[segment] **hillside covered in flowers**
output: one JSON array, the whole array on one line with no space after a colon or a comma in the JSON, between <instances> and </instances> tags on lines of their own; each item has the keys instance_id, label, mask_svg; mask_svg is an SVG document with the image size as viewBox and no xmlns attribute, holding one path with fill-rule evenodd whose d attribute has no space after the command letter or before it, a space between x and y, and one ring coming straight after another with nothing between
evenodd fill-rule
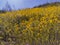
<instances>
[{"instance_id":1,"label":"hillside covered in flowers","mask_svg":"<svg viewBox=\"0 0 60 45\"><path fill-rule=\"evenodd\" d=\"M60 7L59 3L55 3L54 5L48 5L44 7L43 6L41 7L30 8L21 10L8 12L2 13L0 13L0 45L60 45Z\"/></svg>"}]
</instances>

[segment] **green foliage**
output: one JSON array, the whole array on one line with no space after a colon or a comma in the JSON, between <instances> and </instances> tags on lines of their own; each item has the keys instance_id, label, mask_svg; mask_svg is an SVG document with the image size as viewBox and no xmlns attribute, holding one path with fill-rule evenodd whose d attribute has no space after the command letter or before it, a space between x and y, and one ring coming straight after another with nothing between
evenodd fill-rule
<instances>
[{"instance_id":1,"label":"green foliage","mask_svg":"<svg viewBox=\"0 0 60 45\"><path fill-rule=\"evenodd\" d=\"M0 10L0 13L6 13L6 11Z\"/></svg>"},{"instance_id":2,"label":"green foliage","mask_svg":"<svg viewBox=\"0 0 60 45\"><path fill-rule=\"evenodd\" d=\"M59 10L57 11L57 7L55 6L51 6L53 7L42 8L38 8L28 9L17 11L13 12L15 11L11 12L7 12L4 14L5 13L1 14L0 15L0 45L59 45L60 39L60 7L58 8Z\"/></svg>"}]
</instances>

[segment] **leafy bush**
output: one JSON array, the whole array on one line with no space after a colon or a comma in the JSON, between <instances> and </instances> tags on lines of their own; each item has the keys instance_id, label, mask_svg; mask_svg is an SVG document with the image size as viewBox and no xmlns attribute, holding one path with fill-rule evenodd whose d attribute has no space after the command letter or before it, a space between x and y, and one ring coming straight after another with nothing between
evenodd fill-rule
<instances>
[{"instance_id":1,"label":"leafy bush","mask_svg":"<svg viewBox=\"0 0 60 45\"><path fill-rule=\"evenodd\" d=\"M60 5L58 8L59 10L57 11L57 7L56 6L52 6L52 7L43 8L39 8L27 9L13 12L8 12L4 14L0 14L0 40L1 44L0 45L59 45L60 40ZM9 43L6 43L7 42Z\"/></svg>"}]
</instances>

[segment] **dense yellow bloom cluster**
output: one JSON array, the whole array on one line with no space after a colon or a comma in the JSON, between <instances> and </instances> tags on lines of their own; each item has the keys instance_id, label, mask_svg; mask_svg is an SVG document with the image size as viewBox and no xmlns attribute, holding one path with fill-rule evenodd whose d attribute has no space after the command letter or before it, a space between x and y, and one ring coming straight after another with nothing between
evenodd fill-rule
<instances>
[{"instance_id":1,"label":"dense yellow bloom cluster","mask_svg":"<svg viewBox=\"0 0 60 45\"><path fill-rule=\"evenodd\" d=\"M55 45L58 40L59 43L60 39L59 41L60 37L60 7L55 6L51 6L49 7L37 8L27 9L16 11L8 12L1 14L0 15L0 34L1 32L0 37L1 37L0 40L5 39L7 39L4 41L15 42L15 44L10 44L13 45L45 45L43 44L50 45L48 44L52 45ZM3 41L2 41L0 45L3 45Z\"/></svg>"}]
</instances>

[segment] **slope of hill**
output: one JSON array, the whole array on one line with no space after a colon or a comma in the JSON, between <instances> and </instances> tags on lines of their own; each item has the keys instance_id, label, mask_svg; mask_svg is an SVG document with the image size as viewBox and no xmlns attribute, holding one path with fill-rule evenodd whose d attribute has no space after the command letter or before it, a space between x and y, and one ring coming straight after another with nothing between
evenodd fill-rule
<instances>
[{"instance_id":1,"label":"slope of hill","mask_svg":"<svg viewBox=\"0 0 60 45\"><path fill-rule=\"evenodd\" d=\"M4 42L4 41L9 43L7 44L10 45L59 45L60 43L60 5L58 6L52 5L54 6L49 6L45 8L46 7L42 7L38 8L39 7L35 8L27 9L15 11L8 12L0 14L0 40L1 44L0 45L4 45L2 44L6 45L4 44L8 45L5 43Z\"/></svg>"},{"instance_id":2,"label":"slope of hill","mask_svg":"<svg viewBox=\"0 0 60 45\"><path fill-rule=\"evenodd\" d=\"M43 7L54 6L59 6L60 4L60 2L55 2L53 3L49 3L37 6L36 6L33 8L39 7Z\"/></svg>"}]
</instances>

